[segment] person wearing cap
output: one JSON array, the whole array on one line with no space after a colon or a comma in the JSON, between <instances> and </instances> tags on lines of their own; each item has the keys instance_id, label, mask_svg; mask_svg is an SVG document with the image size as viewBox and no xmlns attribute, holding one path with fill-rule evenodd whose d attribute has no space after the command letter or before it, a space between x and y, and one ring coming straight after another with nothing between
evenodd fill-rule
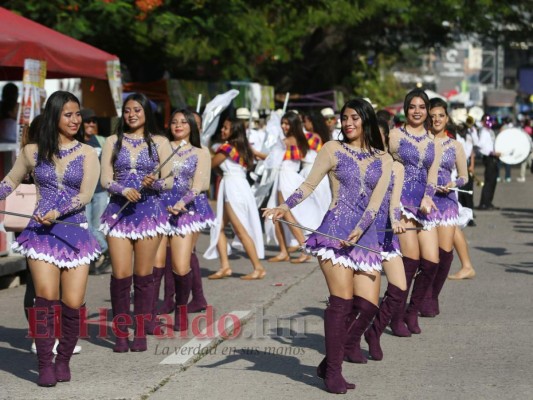
<instances>
[{"instance_id":1,"label":"person wearing cap","mask_svg":"<svg viewBox=\"0 0 533 400\"><path fill-rule=\"evenodd\" d=\"M250 145L253 148L254 152L261 152L263 144L265 137L265 132L262 130L256 129L252 126L250 126L250 120L254 121L252 122L259 121L259 115L257 111L250 112L247 108L243 107L236 110L236 118L243 121L245 125L247 133L247 137Z\"/></svg>"},{"instance_id":2,"label":"person wearing cap","mask_svg":"<svg viewBox=\"0 0 533 400\"><path fill-rule=\"evenodd\" d=\"M105 271L110 265L110 260L107 242L103 233L98 230L100 223L100 218L106 208L108 201L108 195L98 181L93 197L86 207L86 212L90 230L96 238L102 250L102 255L99 260L91 262L89 272L92 275L97 275ZM98 122L94 110L87 108L81 111L83 126L84 137L85 143L95 148L100 160L101 157L102 147L105 141L105 137L98 135Z\"/></svg>"},{"instance_id":3,"label":"person wearing cap","mask_svg":"<svg viewBox=\"0 0 533 400\"><path fill-rule=\"evenodd\" d=\"M498 169L498 164L500 153L495 151L494 147L495 143L495 134L492 128L493 120L489 115L485 115L482 120L483 126L479 132L479 139L477 145L478 150L482 157L485 168L484 177L484 184L482 190L481 197L478 209L481 210L493 210L497 209L492 203L497 183Z\"/></svg>"},{"instance_id":4,"label":"person wearing cap","mask_svg":"<svg viewBox=\"0 0 533 400\"><path fill-rule=\"evenodd\" d=\"M321 113L324 118L325 122L329 129L331 137L334 140L340 140L343 138L339 135L341 135L340 130L337 126L337 118L334 111L331 107L326 107L321 110Z\"/></svg>"}]
</instances>

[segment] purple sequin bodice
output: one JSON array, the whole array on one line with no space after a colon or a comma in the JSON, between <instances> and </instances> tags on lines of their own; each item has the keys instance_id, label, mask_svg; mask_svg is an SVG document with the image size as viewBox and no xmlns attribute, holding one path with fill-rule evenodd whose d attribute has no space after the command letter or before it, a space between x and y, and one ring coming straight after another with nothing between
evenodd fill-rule
<instances>
[{"instance_id":1,"label":"purple sequin bodice","mask_svg":"<svg viewBox=\"0 0 533 400\"><path fill-rule=\"evenodd\" d=\"M192 182L198 163L198 158L195 154L191 154L193 149L189 149L182 152L178 152L177 157L173 162L172 171L174 178L173 188L162 195L162 199L165 206L173 206L186 195L190 189Z\"/></svg>"},{"instance_id":2,"label":"purple sequin bodice","mask_svg":"<svg viewBox=\"0 0 533 400\"><path fill-rule=\"evenodd\" d=\"M438 174L437 182L438 186L446 186L451 180L451 176L452 172L455 167L456 159L456 152L453 143L452 139L449 139L442 144L443 149L442 158Z\"/></svg>"},{"instance_id":3,"label":"purple sequin bodice","mask_svg":"<svg viewBox=\"0 0 533 400\"><path fill-rule=\"evenodd\" d=\"M435 190L434 183L428 185L428 177L429 171L435 159L435 145L432 139L428 135L416 136L409 133L404 129L399 129L402 133L396 146L392 153L396 160L402 163L404 170L404 181L401 194L401 203L409 218L414 215L418 219L424 219L425 217L419 213L417 207L421 205L422 198L426 195L432 196Z\"/></svg>"},{"instance_id":4,"label":"purple sequin bodice","mask_svg":"<svg viewBox=\"0 0 533 400\"><path fill-rule=\"evenodd\" d=\"M114 169L114 178L117 183L124 187L129 187L139 189L142 181L145 176L151 174L157 167L159 163L159 158L155 144L151 143L151 150L152 156L151 158L147 147L143 149L135 156L126 146L122 146L113 165ZM127 140L131 143L139 142L139 144L144 143L144 139L135 140L124 138L124 140ZM153 191L150 189L143 189L144 193Z\"/></svg>"},{"instance_id":5,"label":"purple sequin bodice","mask_svg":"<svg viewBox=\"0 0 533 400\"><path fill-rule=\"evenodd\" d=\"M350 147L342 143L325 145L326 151L333 146L331 169L328 174L332 183L332 203L317 231L341 239L346 239L354 229L359 229L363 232L357 243L368 248L379 250L375 223L373 223L382 200L371 202L373 194L384 173L383 158L371 153ZM334 264L338 264L358 270L381 270L381 255L364 250L357 246L351 247L342 247L339 241L312 232L306 242L306 250L323 259L330 259ZM303 200L305 183L287 199L286 205L291 207ZM386 188L382 187L379 192L384 194ZM385 173L390 174L390 169Z\"/></svg>"},{"instance_id":6,"label":"purple sequin bodice","mask_svg":"<svg viewBox=\"0 0 533 400\"><path fill-rule=\"evenodd\" d=\"M53 163L46 161L37 162L33 173L35 182L39 191L39 196L34 214L37 213L43 215L49 211L54 209L59 210L70 209L73 204L76 211L74 214L79 214L79 222L85 222L84 208L79 208L80 204L74 204L77 200L83 179L84 170L83 168L85 156L81 154L76 156L64 165L64 170L58 169ZM58 164L63 159L75 151L80 149L82 145L80 143L68 150L60 150L58 158ZM39 225L36 221L30 220L30 226ZM35 154L36 159L37 161L37 154Z\"/></svg>"}]
</instances>

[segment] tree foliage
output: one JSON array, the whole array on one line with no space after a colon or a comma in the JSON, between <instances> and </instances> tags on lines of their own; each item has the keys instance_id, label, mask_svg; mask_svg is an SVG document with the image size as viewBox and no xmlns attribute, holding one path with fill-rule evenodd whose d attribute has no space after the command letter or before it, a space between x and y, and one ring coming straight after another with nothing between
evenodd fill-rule
<instances>
[{"instance_id":1,"label":"tree foliage","mask_svg":"<svg viewBox=\"0 0 533 400\"><path fill-rule=\"evenodd\" d=\"M481 41L523 40L533 33L529 1L507 0L445 0L439 1L417 0L162 0L6 0L3 6L31 19L119 56L130 72L129 79L147 81L161 78L166 70L172 76L185 79L220 80L251 80L273 84L280 90L307 92L328 89L348 84L358 86L357 78L366 79L370 76L381 76L385 66L381 65L391 55L399 54L401 45L421 48L451 41L460 34L478 33ZM370 55L374 59L372 72L359 60Z\"/></svg>"}]
</instances>

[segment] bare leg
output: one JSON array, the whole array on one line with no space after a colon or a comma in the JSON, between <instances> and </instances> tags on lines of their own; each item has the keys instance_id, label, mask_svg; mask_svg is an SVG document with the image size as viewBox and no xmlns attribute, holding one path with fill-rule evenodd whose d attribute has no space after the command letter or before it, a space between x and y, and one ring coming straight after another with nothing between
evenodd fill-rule
<instances>
[{"instance_id":1,"label":"bare leg","mask_svg":"<svg viewBox=\"0 0 533 400\"><path fill-rule=\"evenodd\" d=\"M381 279L381 275L379 271L373 271L367 272L359 271L355 273L353 279L353 287L354 296L359 296L371 303L375 305L379 304L379 296Z\"/></svg>"},{"instance_id":2,"label":"bare leg","mask_svg":"<svg viewBox=\"0 0 533 400\"><path fill-rule=\"evenodd\" d=\"M246 252L252 263L254 269L253 273L241 278L247 280L254 279L262 279L266 274L266 273L258 257L255 245L251 237L233 210L230 204L227 201L224 205L225 213L228 217L236 234L242 243Z\"/></svg>"},{"instance_id":3,"label":"bare leg","mask_svg":"<svg viewBox=\"0 0 533 400\"><path fill-rule=\"evenodd\" d=\"M280 222L274 222L276 239L280 248L280 253L275 256L268 259L269 262L274 262L289 261L289 255L286 243L285 238L284 232Z\"/></svg>"},{"instance_id":4,"label":"bare leg","mask_svg":"<svg viewBox=\"0 0 533 400\"><path fill-rule=\"evenodd\" d=\"M408 231L398 236L400 244L401 251L404 257L407 257L411 259L416 260L420 259L420 250L419 243L416 231ZM402 217L402 224L407 228L414 228L419 226L413 220Z\"/></svg>"},{"instance_id":5,"label":"bare leg","mask_svg":"<svg viewBox=\"0 0 533 400\"><path fill-rule=\"evenodd\" d=\"M88 265L82 265L75 268L65 269L61 269L61 302L73 309L79 309L84 304L88 277L89 267Z\"/></svg>"},{"instance_id":6,"label":"bare leg","mask_svg":"<svg viewBox=\"0 0 533 400\"><path fill-rule=\"evenodd\" d=\"M219 279L231 276L232 272L230 267L228 255L227 250L227 238L225 234L224 230L227 225L229 221L227 214L224 209L223 215L223 219L221 227L218 241L217 245L217 249L221 265L220 269L215 273L208 276L208 279Z\"/></svg>"},{"instance_id":7,"label":"bare leg","mask_svg":"<svg viewBox=\"0 0 533 400\"><path fill-rule=\"evenodd\" d=\"M112 264L112 274L114 278L121 279L132 276L134 241L126 238L120 238L108 236L107 238L109 246L109 251Z\"/></svg>"},{"instance_id":8,"label":"bare leg","mask_svg":"<svg viewBox=\"0 0 533 400\"><path fill-rule=\"evenodd\" d=\"M405 272L403 264L401 257L397 256L388 261L384 261L382 263L387 279L389 283L395 286L404 292L407 288Z\"/></svg>"},{"instance_id":9,"label":"bare leg","mask_svg":"<svg viewBox=\"0 0 533 400\"><path fill-rule=\"evenodd\" d=\"M28 258L29 267L33 278L35 289L35 293L36 297L40 297L49 300L60 300L60 269L56 266L47 262Z\"/></svg>"},{"instance_id":10,"label":"bare leg","mask_svg":"<svg viewBox=\"0 0 533 400\"><path fill-rule=\"evenodd\" d=\"M319 264L325 278L328 288L330 294L337 297L348 300L352 299L354 294L354 270L350 268L346 268L339 265L335 265L329 260L323 260L319 257Z\"/></svg>"},{"instance_id":11,"label":"bare leg","mask_svg":"<svg viewBox=\"0 0 533 400\"><path fill-rule=\"evenodd\" d=\"M474 278L476 274L472 264L467 243L464 234L462 230L458 228L455 230L454 239L454 246L457 253L461 262L461 269L455 274L449 276L448 278L453 280L468 279Z\"/></svg>"},{"instance_id":12,"label":"bare leg","mask_svg":"<svg viewBox=\"0 0 533 400\"><path fill-rule=\"evenodd\" d=\"M444 250L448 252L453 250L453 245L456 227L457 226L441 226L437 228L438 235L438 239L439 247Z\"/></svg>"},{"instance_id":13,"label":"bare leg","mask_svg":"<svg viewBox=\"0 0 533 400\"><path fill-rule=\"evenodd\" d=\"M189 234L184 237L177 235L171 237L170 241L172 252L172 265L174 273L178 275L183 276L190 272L190 262L193 246L193 235Z\"/></svg>"},{"instance_id":14,"label":"bare leg","mask_svg":"<svg viewBox=\"0 0 533 400\"><path fill-rule=\"evenodd\" d=\"M439 244L439 239L437 230L438 229L434 228L428 231L422 230L417 233L420 251L421 258L430 261L434 263L438 263L439 259L439 254L438 250Z\"/></svg>"},{"instance_id":15,"label":"bare leg","mask_svg":"<svg viewBox=\"0 0 533 400\"><path fill-rule=\"evenodd\" d=\"M289 226L289 229L294 237L297 241L299 246L302 247L305 241L305 237L301 229L294 226ZM307 261L311 259L312 257L302 252L300 257L291 260L291 263L302 263ZM290 211L285 214L285 218L288 222L297 223L298 222ZM279 193L280 200L280 204L284 201L282 197L281 193ZM290 252L287 250L288 254Z\"/></svg>"}]
</instances>

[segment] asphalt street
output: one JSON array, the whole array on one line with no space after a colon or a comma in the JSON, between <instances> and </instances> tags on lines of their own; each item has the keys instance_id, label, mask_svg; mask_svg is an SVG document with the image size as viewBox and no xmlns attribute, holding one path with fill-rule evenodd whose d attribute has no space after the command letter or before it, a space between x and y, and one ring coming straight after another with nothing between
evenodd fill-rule
<instances>
[{"instance_id":1,"label":"asphalt street","mask_svg":"<svg viewBox=\"0 0 533 400\"><path fill-rule=\"evenodd\" d=\"M264 263L268 275L263 280L246 282L238 277L251 272L251 265L242 253L232 259L233 277L212 282L205 277L219 268L217 262L200 259L206 296L212 307L208 313L190 315L191 326L187 337L149 337L149 350L142 353L113 354L109 310L107 324L97 320L102 309L110 309L109 274L90 277L87 293L87 304L91 320L88 338L78 341L84 349L71 359L72 381L52 388L37 387L36 356L29 352L30 344L23 309L24 286L0 291L0 399L233 399L322 399L330 396L314 372L324 353L323 318L327 288L316 261L306 264ZM387 399L533 399L533 352L530 347L533 329L533 235L533 176L529 174L527 183L499 183L494 203L502 208L496 211L475 211L477 226L465 229L477 275L473 280L446 282L441 297L441 315L435 318L420 318L422 334L406 338L393 337L387 329L382 339L385 360L361 365L344 363L343 372L346 379L357 384L356 390L347 392L346 398ZM200 252L206 248L209 236L202 234L198 248ZM460 267L457 257L453 261L452 273ZM274 248L268 247L267 256L275 255Z\"/></svg>"}]
</instances>

